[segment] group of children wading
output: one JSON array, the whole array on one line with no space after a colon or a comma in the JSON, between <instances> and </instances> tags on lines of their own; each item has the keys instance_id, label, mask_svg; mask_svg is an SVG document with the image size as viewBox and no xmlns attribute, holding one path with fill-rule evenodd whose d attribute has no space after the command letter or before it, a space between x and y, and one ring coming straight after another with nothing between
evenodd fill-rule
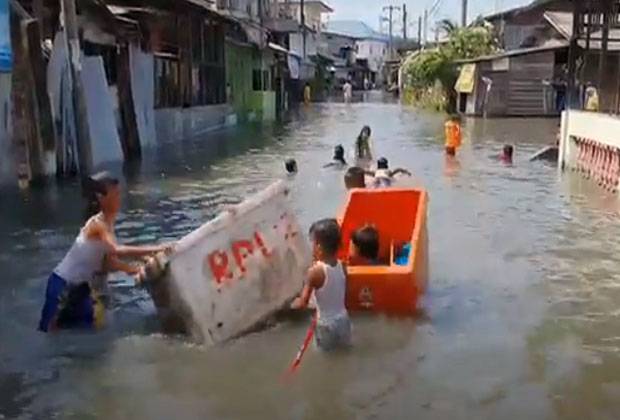
<instances>
[{"instance_id":1,"label":"group of children wading","mask_svg":"<svg viewBox=\"0 0 620 420\"><path fill-rule=\"evenodd\" d=\"M307 274L307 279L301 294L292 304L293 309L306 309L313 299L316 307L316 327L315 342L320 349L326 351L349 347L351 343L351 324L345 304L345 297L347 286L347 272L345 263L338 259L338 253L342 245L341 229L337 219L323 219L313 224L309 230L314 262ZM347 190L362 188L386 188L392 186L395 177L400 174L411 176L409 171L402 168L390 169L388 160L384 157L378 158L375 169L370 169L373 158L373 149L371 139L371 127L364 126L354 144L356 166L349 167L345 157L345 148L341 145L335 146L333 159L324 168L346 169L344 179ZM372 225L361 226L352 234L347 263L357 266L365 266L380 265L379 256L380 240L378 230ZM285 162L285 168L290 175L297 172L296 160L290 159Z\"/></svg>"}]
</instances>

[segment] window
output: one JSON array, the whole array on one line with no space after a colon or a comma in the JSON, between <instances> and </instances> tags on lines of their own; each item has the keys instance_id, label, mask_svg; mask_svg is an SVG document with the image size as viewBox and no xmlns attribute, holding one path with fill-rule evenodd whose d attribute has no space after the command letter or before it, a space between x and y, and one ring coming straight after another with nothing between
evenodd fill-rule
<instances>
[{"instance_id":1,"label":"window","mask_svg":"<svg viewBox=\"0 0 620 420\"><path fill-rule=\"evenodd\" d=\"M261 91L262 89L262 75L261 70L253 70L253 90L256 91Z\"/></svg>"},{"instance_id":2,"label":"window","mask_svg":"<svg viewBox=\"0 0 620 420\"><path fill-rule=\"evenodd\" d=\"M253 84L253 91L272 91L272 75L270 70L260 69L255 69L252 74Z\"/></svg>"},{"instance_id":3,"label":"window","mask_svg":"<svg viewBox=\"0 0 620 420\"><path fill-rule=\"evenodd\" d=\"M226 102L224 55L224 35L223 28L218 24L197 18L192 21L192 35L191 94L191 101L194 106L218 104Z\"/></svg>"},{"instance_id":4,"label":"window","mask_svg":"<svg viewBox=\"0 0 620 420\"><path fill-rule=\"evenodd\" d=\"M113 46L89 42L85 40L83 43L83 48L85 56L101 56L103 61L105 73L108 85L117 85L117 47Z\"/></svg>"},{"instance_id":5,"label":"window","mask_svg":"<svg viewBox=\"0 0 620 420\"><path fill-rule=\"evenodd\" d=\"M155 96L155 108L176 107L180 105L179 72L179 63L175 58L161 57L156 56L154 60Z\"/></svg>"}]
</instances>

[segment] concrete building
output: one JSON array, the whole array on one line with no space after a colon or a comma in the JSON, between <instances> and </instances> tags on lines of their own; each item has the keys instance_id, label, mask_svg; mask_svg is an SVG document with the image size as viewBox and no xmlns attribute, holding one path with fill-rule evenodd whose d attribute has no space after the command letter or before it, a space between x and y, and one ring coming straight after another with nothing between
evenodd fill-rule
<instances>
[{"instance_id":1,"label":"concrete building","mask_svg":"<svg viewBox=\"0 0 620 420\"><path fill-rule=\"evenodd\" d=\"M345 20L339 21L334 20L327 23L323 33L323 37L330 55L336 59L336 73L340 75L347 73L354 82L355 88L362 88L364 79L379 87L383 82L383 68L389 52L388 47L389 42L386 36L377 32L361 21L349 21ZM342 62L345 58L344 68Z\"/></svg>"},{"instance_id":2,"label":"concrete building","mask_svg":"<svg viewBox=\"0 0 620 420\"><path fill-rule=\"evenodd\" d=\"M270 16L264 19L265 26L270 30L272 39L274 43L284 48L288 53L287 59L288 63L285 79L285 89L289 94L292 103L301 101L303 88L306 83L312 84L314 96L317 97L322 89L322 79L324 72L324 63L321 58L322 52L321 38L322 24L327 14L334 11L326 2L309 0L304 2L303 15L302 20L302 10L300 1L278 0L270 9Z\"/></svg>"}]
</instances>

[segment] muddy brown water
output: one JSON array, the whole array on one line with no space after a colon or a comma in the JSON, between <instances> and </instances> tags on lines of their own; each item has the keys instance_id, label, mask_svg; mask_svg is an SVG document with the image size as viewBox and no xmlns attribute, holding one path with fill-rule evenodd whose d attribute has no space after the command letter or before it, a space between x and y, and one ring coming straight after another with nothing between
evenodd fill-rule
<instances>
[{"instance_id":1,"label":"muddy brown water","mask_svg":"<svg viewBox=\"0 0 620 420\"><path fill-rule=\"evenodd\" d=\"M442 117L387 103L321 104L299 112L283 125L236 129L185 142L169 142L148 153L141 166L126 169L124 211L117 227L120 239L134 243L178 238L215 215L222 208L284 176L283 158L295 157L301 172L291 179L295 206L304 227L319 217L333 216L344 200L341 171L319 169L330 157L334 146L341 143L350 150L362 125L371 125L377 154L388 157L392 165L409 168L430 193L429 219L431 280L422 315L412 320L357 315L353 320L355 348L349 353L327 356L309 350L298 375L285 384L280 377L303 339L308 318L285 320L271 328L215 348L198 347L180 337L161 336L153 306L146 294L122 278L112 283L113 300L108 327L101 333L64 333L48 337L35 331L47 275L68 248L80 225L82 206L74 182L22 194L5 187L0 194L0 414L6 418L132 419L397 419L498 419L617 419L620 415L620 276L617 261L620 232L617 200L571 174L560 178L554 166L528 162L529 155L555 138L556 120L467 120L464 126L465 144L456 162L446 162L442 153ZM507 168L495 158L504 143L516 143L515 165Z\"/></svg>"}]
</instances>

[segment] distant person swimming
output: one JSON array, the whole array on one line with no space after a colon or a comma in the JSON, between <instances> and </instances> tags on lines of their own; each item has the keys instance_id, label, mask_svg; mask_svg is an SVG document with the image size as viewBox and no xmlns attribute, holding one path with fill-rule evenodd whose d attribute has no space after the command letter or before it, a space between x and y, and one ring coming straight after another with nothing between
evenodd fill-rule
<instances>
[{"instance_id":1,"label":"distant person swimming","mask_svg":"<svg viewBox=\"0 0 620 420\"><path fill-rule=\"evenodd\" d=\"M103 310L101 305L92 294L91 283L99 274L118 271L137 276L142 270L141 265L126 263L123 258L136 259L163 251L167 252L172 250L172 245L146 246L126 246L117 244L114 232L114 225L121 206L121 201L119 181L106 172L102 172L89 178L88 187L96 214L88 219L71 247L59 265L55 268L47 281L45 299L38 330L45 332L65 328L89 328L101 326Z\"/></svg>"},{"instance_id":2,"label":"distant person swimming","mask_svg":"<svg viewBox=\"0 0 620 420\"><path fill-rule=\"evenodd\" d=\"M297 173L298 172L298 168L296 160L291 158L285 161L285 168L287 172L289 175L293 175Z\"/></svg>"},{"instance_id":3,"label":"distant person swimming","mask_svg":"<svg viewBox=\"0 0 620 420\"><path fill-rule=\"evenodd\" d=\"M514 148L512 145L504 145L502 153L500 156L500 160L504 163L508 164L512 164L513 162Z\"/></svg>"},{"instance_id":4,"label":"distant person swimming","mask_svg":"<svg viewBox=\"0 0 620 420\"><path fill-rule=\"evenodd\" d=\"M373 186L376 188L380 188L391 187L394 177L399 174L403 174L408 176L412 176L411 172L403 168L399 168L392 170L389 169L389 164L388 160L384 156L377 161L377 169L374 171L366 171L366 174L373 176L374 178Z\"/></svg>"},{"instance_id":5,"label":"distant person swimming","mask_svg":"<svg viewBox=\"0 0 620 420\"><path fill-rule=\"evenodd\" d=\"M342 167L347 166L347 163L345 157L345 151L342 145L337 145L334 149L334 155L331 162L325 165L324 164L324 168L333 167Z\"/></svg>"}]
</instances>

